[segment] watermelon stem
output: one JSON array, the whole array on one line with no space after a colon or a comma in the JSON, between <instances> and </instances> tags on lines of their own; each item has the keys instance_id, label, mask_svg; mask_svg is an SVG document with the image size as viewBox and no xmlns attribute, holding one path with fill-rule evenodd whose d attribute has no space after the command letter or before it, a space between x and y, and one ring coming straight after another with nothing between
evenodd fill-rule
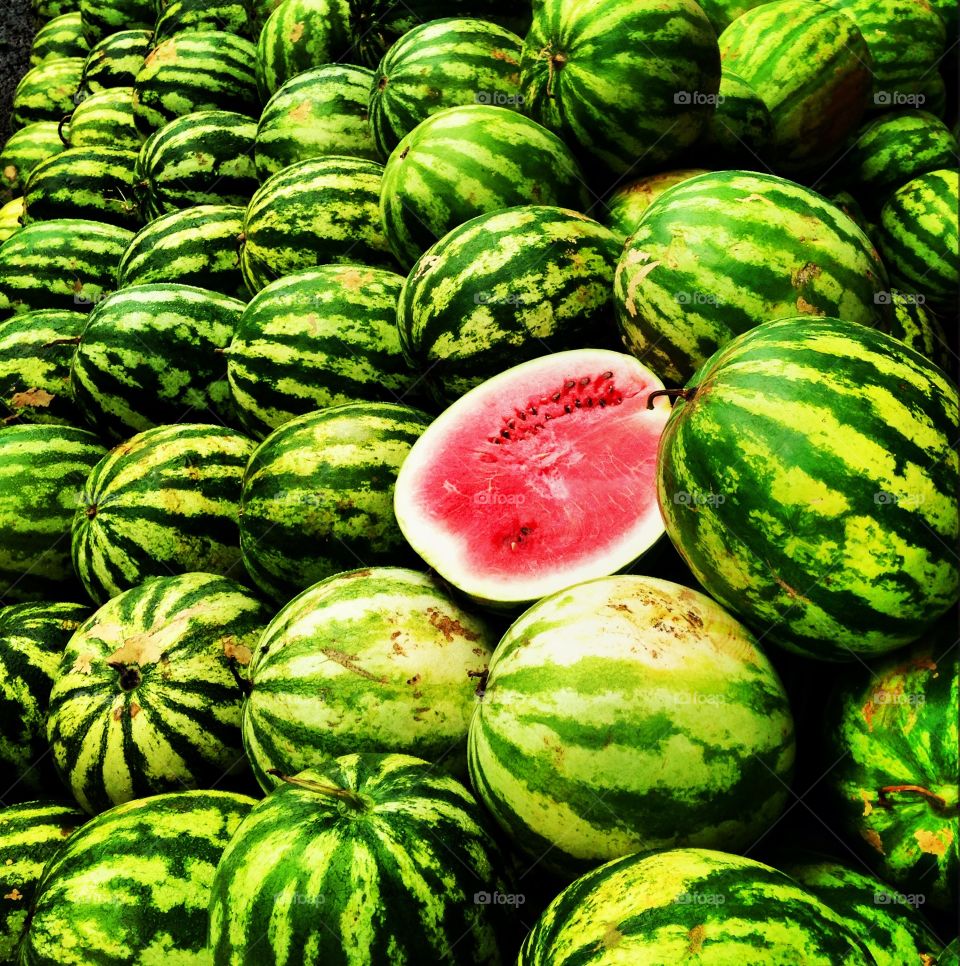
<instances>
[{"instance_id":1,"label":"watermelon stem","mask_svg":"<svg viewBox=\"0 0 960 966\"><path fill-rule=\"evenodd\" d=\"M693 398L697 391L697 387L688 387L679 389L668 389L656 390L648 395L646 407L648 410L653 409L654 400L658 397L665 396L671 399L679 398L688 401Z\"/></svg>"},{"instance_id":2,"label":"watermelon stem","mask_svg":"<svg viewBox=\"0 0 960 966\"><path fill-rule=\"evenodd\" d=\"M140 669L136 666L132 666L119 662L108 662L108 666L112 668L118 672L120 686L123 691L130 691L138 687L142 680Z\"/></svg>"},{"instance_id":3,"label":"watermelon stem","mask_svg":"<svg viewBox=\"0 0 960 966\"><path fill-rule=\"evenodd\" d=\"M238 686L245 697L249 695L253 689L253 684L249 679L242 676L238 669L238 663L235 657L229 660L229 668Z\"/></svg>"},{"instance_id":4,"label":"watermelon stem","mask_svg":"<svg viewBox=\"0 0 960 966\"><path fill-rule=\"evenodd\" d=\"M483 698L485 691L487 682L489 675L489 669L486 668L481 671L467 671L468 678L478 678L479 680L475 693L478 698Z\"/></svg>"},{"instance_id":5,"label":"watermelon stem","mask_svg":"<svg viewBox=\"0 0 960 966\"><path fill-rule=\"evenodd\" d=\"M80 336L58 339L44 344L43 348L48 348L59 345L79 345L81 338Z\"/></svg>"},{"instance_id":6,"label":"watermelon stem","mask_svg":"<svg viewBox=\"0 0 960 966\"><path fill-rule=\"evenodd\" d=\"M895 803L888 800L888 796L893 793L906 792L914 792L928 798L935 807L942 810L947 810L947 803L945 799L922 786L907 784L885 786L879 790L878 803L881 807L891 808Z\"/></svg>"},{"instance_id":7,"label":"watermelon stem","mask_svg":"<svg viewBox=\"0 0 960 966\"><path fill-rule=\"evenodd\" d=\"M69 138L64 136L63 131L64 126L70 122L73 113L62 115L58 125L57 133L61 141L66 147L70 147Z\"/></svg>"},{"instance_id":8,"label":"watermelon stem","mask_svg":"<svg viewBox=\"0 0 960 966\"><path fill-rule=\"evenodd\" d=\"M341 800L359 810L364 810L367 806L363 799L351 790L282 774L279 769L273 768L266 773L274 776L287 783L319 794L333 797Z\"/></svg>"}]
</instances>

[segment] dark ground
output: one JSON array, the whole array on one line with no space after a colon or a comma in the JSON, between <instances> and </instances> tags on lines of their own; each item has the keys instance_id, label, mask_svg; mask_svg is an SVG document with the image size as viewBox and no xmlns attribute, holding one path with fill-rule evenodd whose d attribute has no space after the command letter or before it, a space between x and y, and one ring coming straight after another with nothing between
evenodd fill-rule
<instances>
[{"instance_id":1,"label":"dark ground","mask_svg":"<svg viewBox=\"0 0 960 966\"><path fill-rule=\"evenodd\" d=\"M31 44L36 28L31 0L0 0L0 143L5 141L10 132L10 110L15 87L27 70Z\"/></svg>"}]
</instances>

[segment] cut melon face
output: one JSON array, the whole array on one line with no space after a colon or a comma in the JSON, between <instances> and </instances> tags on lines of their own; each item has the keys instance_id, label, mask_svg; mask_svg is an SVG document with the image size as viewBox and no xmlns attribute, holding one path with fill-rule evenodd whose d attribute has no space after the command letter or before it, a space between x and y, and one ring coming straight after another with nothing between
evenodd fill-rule
<instances>
[{"instance_id":1,"label":"cut melon face","mask_svg":"<svg viewBox=\"0 0 960 966\"><path fill-rule=\"evenodd\" d=\"M658 442L670 412L670 403L662 395L648 408L650 393L664 388L662 382L633 356L601 349L580 349L541 357L513 368L474 388L445 410L415 443L400 469L395 492L395 513L404 536L424 561L451 584L481 602L501 606L525 604L582 581L616 573L640 557L665 532L656 497L655 471Z\"/></svg>"}]
</instances>

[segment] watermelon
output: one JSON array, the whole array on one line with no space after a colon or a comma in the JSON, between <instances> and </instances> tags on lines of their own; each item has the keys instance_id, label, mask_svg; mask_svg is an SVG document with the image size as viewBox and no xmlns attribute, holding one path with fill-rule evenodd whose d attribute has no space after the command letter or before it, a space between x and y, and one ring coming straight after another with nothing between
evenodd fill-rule
<instances>
[{"instance_id":1,"label":"watermelon","mask_svg":"<svg viewBox=\"0 0 960 966\"><path fill-rule=\"evenodd\" d=\"M139 151L142 139L135 126L132 103L132 88L117 87L105 89L87 97L75 108L66 125L60 128L70 148L88 148L92 147L121 149L129 151Z\"/></svg>"},{"instance_id":2,"label":"watermelon","mask_svg":"<svg viewBox=\"0 0 960 966\"><path fill-rule=\"evenodd\" d=\"M805 0L775 0L746 11L725 29L718 40L724 66L733 70L757 93L771 114L773 125L771 151L779 172L798 172L814 169L830 159L856 129L870 99L872 79L870 50L855 22L829 4Z\"/></svg>"},{"instance_id":3,"label":"watermelon","mask_svg":"<svg viewBox=\"0 0 960 966\"><path fill-rule=\"evenodd\" d=\"M696 0L665 0L653 7L641 0L543 0L536 6L532 28L523 43L521 87L524 107L534 119L558 134L594 167L620 175L631 171L637 174L664 167L698 139L715 107L720 81L720 58L716 35Z\"/></svg>"},{"instance_id":4,"label":"watermelon","mask_svg":"<svg viewBox=\"0 0 960 966\"><path fill-rule=\"evenodd\" d=\"M227 375L240 422L250 434L262 438L296 416L325 407L359 401L397 401L407 394L416 378L403 359L397 327L397 301L404 279L390 272L365 266L329 265L287 276L261 289L242 314L227 352Z\"/></svg>"},{"instance_id":5,"label":"watermelon","mask_svg":"<svg viewBox=\"0 0 960 966\"><path fill-rule=\"evenodd\" d=\"M86 816L70 803L51 799L43 799L7 806L0 810L0 924L0 962L17 963L17 948L29 920L29 912L44 866L56 856L73 833L86 820Z\"/></svg>"},{"instance_id":6,"label":"watermelon","mask_svg":"<svg viewBox=\"0 0 960 966\"><path fill-rule=\"evenodd\" d=\"M152 29L155 19L154 0L78 0L78 5L83 17L84 32L89 44L95 44L107 36L119 30L140 29Z\"/></svg>"},{"instance_id":7,"label":"watermelon","mask_svg":"<svg viewBox=\"0 0 960 966\"><path fill-rule=\"evenodd\" d=\"M937 170L918 176L901 187L885 202L881 213L880 248L892 278L905 291L947 306L955 304L960 280L960 248L958 244L958 171L954 168Z\"/></svg>"},{"instance_id":8,"label":"watermelon","mask_svg":"<svg viewBox=\"0 0 960 966\"><path fill-rule=\"evenodd\" d=\"M61 654L71 635L91 613L88 605L69 602L19 603L0 608L0 760L4 773L4 800L21 799L56 787L49 761L45 730L45 717L51 688ZM6 961L3 955L3 906L0 904L0 962ZM0 867L3 859L4 846L0 844ZM0 810L0 830L3 824L4 810ZM5 834L0 831L1 843Z\"/></svg>"},{"instance_id":9,"label":"watermelon","mask_svg":"<svg viewBox=\"0 0 960 966\"><path fill-rule=\"evenodd\" d=\"M233 410L226 378L226 360L221 352L229 343L244 305L238 300L190 286L160 283L127 288L104 299L91 314L81 335L72 364L72 381L76 403L88 422L105 436L117 440L154 426L184 420L230 423Z\"/></svg>"},{"instance_id":10,"label":"watermelon","mask_svg":"<svg viewBox=\"0 0 960 966\"><path fill-rule=\"evenodd\" d=\"M243 435L220 426L180 423L141 432L113 450L95 466L86 482L72 527L72 556L74 568L92 600L100 604L153 576L199 571L213 574L242 576L237 519L243 471L255 445Z\"/></svg>"},{"instance_id":11,"label":"watermelon","mask_svg":"<svg viewBox=\"0 0 960 966\"><path fill-rule=\"evenodd\" d=\"M764 0L701 0L701 5L708 17L718 36L734 20L748 10L760 4Z\"/></svg>"},{"instance_id":12,"label":"watermelon","mask_svg":"<svg viewBox=\"0 0 960 966\"><path fill-rule=\"evenodd\" d=\"M927 308L923 296L906 294L894 289L888 295L893 310L888 324L880 329L899 339L928 359L945 372L950 373L952 352L942 325L935 314Z\"/></svg>"},{"instance_id":13,"label":"watermelon","mask_svg":"<svg viewBox=\"0 0 960 966\"><path fill-rule=\"evenodd\" d=\"M31 170L40 162L62 151L66 147L58 133L58 123L51 121L39 121L27 125L14 132L6 141L0 149L0 202L22 193L22 188Z\"/></svg>"},{"instance_id":14,"label":"watermelon","mask_svg":"<svg viewBox=\"0 0 960 966\"><path fill-rule=\"evenodd\" d=\"M902 966L909 963L932 964L943 946L915 904L903 901L903 897L878 879L826 856L794 854L785 857L777 867L845 920L850 929L867 948L879 966Z\"/></svg>"},{"instance_id":15,"label":"watermelon","mask_svg":"<svg viewBox=\"0 0 960 966\"><path fill-rule=\"evenodd\" d=\"M92 147L72 147L38 164L31 172L24 187L24 224L61 218L83 219L135 229L141 220L134 197L134 167L137 157L136 151L92 145Z\"/></svg>"},{"instance_id":16,"label":"watermelon","mask_svg":"<svg viewBox=\"0 0 960 966\"><path fill-rule=\"evenodd\" d=\"M64 310L41 310L18 315L0 323L0 400L9 414L25 422L83 425L83 419L73 400L73 392L70 382L70 369L75 340L80 334L86 319L83 313Z\"/></svg>"},{"instance_id":17,"label":"watermelon","mask_svg":"<svg viewBox=\"0 0 960 966\"><path fill-rule=\"evenodd\" d=\"M135 188L144 219L149 221L171 211L201 205L245 206L259 185L252 156L257 124L252 118L226 111L202 111L178 117L151 135L140 149L134 174Z\"/></svg>"},{"instance_id":18,"label":"watermelon","mask_svg":"<svg viewBox=\"0 0 960 966\"><path fill-rule=\"evenodd\" d=\"M388 268L395 267L380 220L378 204L384 167L370 160L337 156L328 156L300 162L283 169L266 181L251 199L246 212L241 240L241 269L248 289L254 294L274 280L301 270L328 263L359 263Z\"/></svg>"},{"instance_id":19,"label":"watermelon","mask_svg":"<svg viewBox=\"0 0 960 966\"><path fill-rule=\"evenodd\" d=\"M91 49L84 63L80 85L81 92L88 94L108 89L131 87L153 44L152 29L120 30L105 37Z\"/></svg>"},{"instance_id":20,"label":"watermelon","mask_svg":"<svg viewBox=\"0 0 960 966\"><path fill-rule=\"evenodd\" d=\"M929 0L828 0L830 6L848 16L857 26L869 50L873 82L872 103L882 107L899 100L899 95L916 94L928 74L935 71L945 51L946 31L942 21Z\"/></svg>"},{"instance_id":21,"label":"watermelon","mask_svg":"<svg viewBox=\"0 0 960 966\"><path fill-rule=\"evenodd\" d=\"M225 851L213 881L210 909L210 945L216 966L241 966L255 962L287 966L305 963L449 964L453 966L501 966L496 927L499 909L488 902L492 894L504 893L501 853L485 827L485 817L467 789L423 760L404 755L346 755L295 776L253 808Z\"/></svg>"},{"instance_id":22,"label":"watermelon","mask_svg":"<svg viewBox=\"0 0 960 966\"><path fill-rule=\"evenodd\" d=\"M887 113L865 124L858 133L844 164L857 191L867 200L878 206L893 191L920 175L955 165L958 146L955 138L943 121L926 111L911 110Z\"/></svg>"},{"instance_id":23,"label":"watermelon","mask_svg":"<svg viewBox=\"0 0 960 966\"><path fill-rule=\"evenodd\" d=\"M957 5L950 0L931 0L932 5L945 25L947 37L955 37L957 33L958 21L958 14Z\"/></svg>"},{"instance_id":24,"label":"watermelon","mask_svg":"<svg viewBox=\"0 0 960 966\"><path fill-rule=\"evenodd\" d=\"M33 8L36 15L36 19L41 22L46 21L62 14L78 10L78 0L33 0Z\"/></svg>"},{"instance_id":25,"label":"watermelon","mask_svg":"<svg viewBox=\"0 0 960 966\"><path fill-rule=\"evenodd\" d=\"M21 79L14 92L11 119L11 126L15 130L37 121L58 121L64 115L70 113L77 102L76 97L84 62L84 57L63 57L44 62L28 71Z\"/></svg>"},{"instance_id":26,"label":"watermelon","mask_svg":"<svg viewBox=\"0 0 960 966\"><path fill-rule=\"evenodd\" d=\"M420 258L403 287L398 311L401 345L412 364L420 371L437 400L446 403L513 365L550 352L587 346L612 347L618 343L612 300L612 281L622 242L610 231L591 219L570 210L545 206L521 206L478 216L449 232Z\"/></svg>"},{"instance_id":27,"label":"watermelon","mask_svg":"<svg viewBox=\"0 0 960 966\"><path fill-rule=\"evenodd\" d=\"M516 966L576 966L580 964L650 966L687 961L720 964L748 963L752 966L869 966L876 961L843 918L779 871L751 859L705 849L676 849L653 855L632 855L607 863L574 881L552 902L527 935Z\"/></svg>"},{"instance_id":28,"label":"watermelon","mask_svg":"<svg viewBox=\"0 0 960 966\"><path fill-rule=\"evenodd\" d=\"M368 103L373 73L365 68L344 64L326 64L294 76L281 86L267 103L260 117L256 134L255 157L257 174L262 181L293 163L327 155L339 155L378 160L380 156L370 129Z\"/></svg>"},{"instance_id":29,"label":"watermelon","mask_svg":"<svg viewBox=\"0 0 960 966\"><path fill-rule=\"evenodd\" d=\"M24 601L63 599L73 593L67 537L82 485L92 468L106 452L98 439L87 431L63 425L11 425L0 429L0 604Z\"/></svg>"},{"instance_id":30,"label":"watermelon","mask_svg":"<svg viewBox=\"0 0 960 966\"><path fill-rule=\"evenodd\" d=\"M16 197L0 207L0 244L20 229L24 206L22 197Z\"/></svg>"},{"instance_id":31,"label":"watermelon","mask_svg":"<svg viewBox=\"0 0 960 966\"><path fill-rule=\"evenodd\" d=\"M160 11L155 27L155 42L160 42L176 35L192 31L222 30L247 38L252 37L248 6L243 0L164 0L158 0L157 6Z\"/></svg>"},{"instance_id":32,"label":"watermelon","mask_svg":"<svg viewBox=\"0 0 960 966\"><path fill-rule=\"evenodd\" d=\"M769 155L773 136L773 118L765 103L753 88L733 70L723 66L716 109L709 119L702 137L695 150L703 147L715 162L714 167L744 168L749 169L766 168L765 158Z\"/></svg>"},{"instance_id":33,"label":"watermelon","mask_svg":"<svg viewBox=\"0 0 960 966\"><path fill-rule=\"evenodd\" d=\"M521 39L506 29L488 21L468 18L444 18L415 26L391 47L378 66L369 95L371 128L378 148L387 157L402 138L429 116L445 108L476 103L501 106L522 112L523 100L520 94L520 73Z\"/></svg>"},{"instance_id":34,"label":"watermelon","mask_svg":"<svg viewBox=\"0 0 960 966\"><path fill-rule=\"evenodd\" d=\"M647 408L650 396L664 387L657 377L631 356L602 349L584 349L546 355L510 369L473 389L445 411L415 445L399 474L394 508L399 527L415 551L449 583L482 602L505 608L530 602L578 582L618 571L640 557L663 535L662 523L655 501L655 457L658 440L670 412L663 398Z\"/></svg>"},{"instance_id":35,"label":"watermelon","mask_svg":"<svg viewBox=\"0 0 960 966\"><path fill-rule=\"evenodd\" d=\"M891 886L913 901L948 913L956 911L958 878L958 787L958 657L953 622L949 620L905 651L892 655L865 668L843 687L837 709L829 718L830 737L824 754L836 763L826 778L838 809L836 827L844 833L845 841Z\"/></svg>"},{"instance_id":36,"label":"watermelon","mask_svg":"<svg viewBox=\"0 0 960 966\"><path fill-rule=\"evenodd\" d=\"M764 321L799 315L832 316L869 325L878 325L889 310L876 296L889 288L885 270L871 242L851 220L819 194L793 182L764 173L729 170L694 177L666 191L648 208L618 263L615 284L615 302L625 345L662 377L683 384L709 356L735 336Z\"/></svg>"},{"instance_id":37,"label":"watermelon","mask_svg":"<svg viewBox=\"0 0 960 966\"><path fill-rule=\"evenodd\" d=\"M293 774L349 752L398 752L429 760L458 776L466 774L466 742L478 678L485 672L496 641L487 624L454 602L437 579L416 571L390 567L377 567L333 575L304 591L281 609L260 638L249 668L250 689L243 708L243 743L257 779L268 792L280 782L271 772Z\"/></svg>"},{"instance_id":38,"label":"watermelon","mask_svg":"<svg viewBox=\"0 0 960 966\"><path fill-rule=\"evenodd\" d=\"M606 199L603 222L623 243L636 229L643 214L656 198L670 187L701 174L709 173L708 169L698 168L683 168L661 172L630 181L617 187Z\"/></svg>"},{"instance_id":39,"label":"watermelon","mask_svg":"<svg viewBox=\"0 0 960 966\"><path fill-rule=\"evenodd\" d=\"M177 117L202 111L215 110L229 111L253 117L259 115L259 102L253 70L255 50L249 41L223 30L206 30L175 35L160 43L149 52L135 78L133 101L136 124L144 138Z\"/></svg>"},{"instance_id":40,"label":"watermelon","mask_svg":"<svg viewBox=\"0 0 960 966\"><path fill-rule=\"evenodd\" d=\"M0 247L0 317L45 308L87 311L101 298L116 287L116 270L123 252L133 236L132 232L116 226L76 219L56 219L25 226Z\"/></svg>"},{"instance_id":41,"label":"watermelon","mask_svg":"<svg viewBox=\"0 0 960 966\"><path fill-rule=\"evenodd\" d=\"M573 156L560 139L525 116L502 107L478 104L448 108L430 116L402 139L389 158L384 171L380 202L383 227L392 252L399 263L409 269L429 246L456 227L477 215L516 205L540 203L585 210L589 202L583 175Z\"/></svg>"},{"instance_id":42,"label":"watermelon","mask_svg":"<svg viewBox=\"0 0 960 966\"><path fill-rule=\"evenodd\" d=\"M89 51L89 45L82 31L82 18L79 11L73 11L51 19L41 26L34 38L29 61L31 67L52 59L67 57L85 57Z\"/></svg>"},{"instance_id":43,"label":"watermelon","mask_svg":"<svg viewBox=\"0 0 960 966\"><path fill-rule=\"evenodd\" d=\"M554 872L571 877L609 859L638 851L688 846L746 848L777 819L786 801L794 756L793 722L783 684L749 632L709 598L676 583L624 574L576 584L539 601L512 624L497 647L469 731L469 770L474 789L515 846Z\"/></svg>"},{"instance_id":44,"label":"watermelon","mask_svg":"<svg viewBox=\"0 0 960 966\"><path fill-rule=\"evenodd\" d=\"M46 732L58 771L83 809L94 814L117 804L172 789L219 786L232 770L245 767L240 730L242 694L238 681L269 615L260 601L235 581L205 573L189 573L151 579L109 600L78 628L64 651L50 697Z\"/></svg>"},{"instance_id":45,"label":"watermelon","mask_svg":"<svg viewBox=\"0 0 960 966\"><path fill-rule=\"evenodd\" d=\"M239 249L244 213L243 207L204 205L171 212L152 221L138 232L124 253L118 269L118 288L155 283L177 283L202 287L213 292L244 300L250 297L240 272Z\"/></svg>"},{"instance_id":46,"label":"watermelon","mask_svg":"<svg viewBox=\"0 0 960 966\"><path fill-rule=\"evenodd\" d=\"M681 393L662 438L658 464L659 502L670 538L706 591L775 643L822 660L842 661L888 651L913 641L957 601L959 576L952 548L958 533L956 437L958 414L957 389L928 360L889 335L849 322L808 316L767 323L735 339L708 360Z\"/></svg>"},{"instance_id":47,"label":"watermelon","mask_svg":"<svg viewBox=\"0 0 960 966\"><path fill-rule=\"evenodd\" d=\"M328 63L351 59L345 57L351 46L348 0L280 0L260 31L256 49L256 80L261 99L265 102L287 81L306 70Z\"/></svg>"},{"instance_id":48,"label":"watermelon","mask_svg":"<svg viewBox=\"0 0 960 966\"><path fill-rule=\"evenodd\" d=\"M144 966L161 961L173 964L210 963L206 942L211 880L225 847L256 802L248 796L221 791L179 791L127 803L90 820L72 836L44 870L19 962L25 966L114 966Z\"/></svg>"},{"instance_id":49,"label":"watermelon","mask_svg":"<svg viewBox=\"0 0 960 966\"><path fill-rule=\"evenodd\" d=\"M393 514L393 491L397 473L412 445L431 419L424 413L411 407L384 403L352 403L311 412L291 420L270 434L253 453L244 476L240 515L241 549L247 570L259 588L276 600L284 601L319 580L360 563L371 566L405 564L411 557Z\"/></svg>"}]
</instances>

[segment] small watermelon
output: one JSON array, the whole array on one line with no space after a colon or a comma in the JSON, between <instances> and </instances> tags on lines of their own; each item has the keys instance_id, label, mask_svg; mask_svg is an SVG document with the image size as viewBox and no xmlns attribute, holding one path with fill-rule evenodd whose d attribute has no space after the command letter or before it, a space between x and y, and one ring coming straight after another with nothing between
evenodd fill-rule
<instances>
[{"instance_id":1,"label":"small watermelon","mask_svg":"<svg viewBox=\"0 0 960 966\"><path fill-rule=\"evenodd\" d=\"M21 79L14 92L11 119L11 126L15 130L37 121L57 122L66 114L70 113L77 102L76 97L80 82L84 61L84 57L63 57L47 61L29 70Z\"/></svg>"},{"instance_id":2,"label":"small watermelon","mask_svg":"<svg viewBox=\"0 0 960 966\"><path fill-rule=\"evenodd\" d=\"M66 146L59 136L57 121L39 121L28 124L13 133L0 148L0 201L22 193L22 188L32 169L40 162L64 150Z\"/></svg>"},{"instance_id":3,"label":"small watermelon","mask_svg":"<svg viewBox=\"0 0 960 966\"><path fill-rule=\"evenodd\" d=\"M131 87L153 45L153 30L135 29L115 32L105 37L92 48L86 57L80 83L80 92L86 95L107 89Z\"/></svg>"},{"instance_id":4,"label":"small watermelon","mask_svg":"<svg viewBox=\"0 0 960 966\"><path fill-rule=\"evenodd\" d=\"M257 37L251 27L248 5L244 0L157 0L158 16L155 28L155 42L160 42L175 35L195 31L220 30L229 32L248 39Z\"/></svg>"},{"instance_id":5,"label":"small watermelon","mask_svg":"<svg viewBox=\"0 0 960 966\"><path fill-rule=\"evenodd\" d=\"M684 168L660 172L633 180L619 186L606 200L603 222L623 242L635 231L643 214L650 206L656 198L669 188L698 175L709 173L708 169L698 168Z\"/></svg>"},{"instance_id":6,"label":"small watermelon","mask_svg":"<svg viewBox=\"0 0 960 966\"><path fill-rule=\"evenodd\" d=\"M30 66L33 67L48 60L66 57L85 57L89 51L89 45L82 32L82 13L78 10L63 14L48 21L40 27L35 36L30 53Z\"/></svg>"},{"instance_id":7,"label":"small watermelon","mask_svg":"<svg viewBox=\"0 0 960 966\"><path fill-rule=\"evenodd\" d=\"M716 109L709 119L702 139L694 149L695 154L702 148L715 167L743 168L747 169L766 168L766 160L769 156L774 132L773 118L764 101L750 85L733 70L723 66Z\"/></svg>"},{"instance_id":8,"label":"small watermelon","mask_svg":"<svg viewBox=\"0 0 960 966\"><path fill-rule=\"evenodd\" d=\"M102 90L85 98L74 110L67 123L61 127L61 133L71 148L88 148L93 146L134 151L139 151L142 141L134 120L131 87L116 87Z\"/></svg>"},{"instance_id":9,"label":"small watermelon","mask_svg":"<svg viewBox=\"0 0 960 966\"><path fill-rule=\"evenodd\" d=\"M77 0L82 17L85 35L90 44L94 44L118 30L139 29L152 29L155 20L154 0Z\"/></svg>"}]
</instances>

